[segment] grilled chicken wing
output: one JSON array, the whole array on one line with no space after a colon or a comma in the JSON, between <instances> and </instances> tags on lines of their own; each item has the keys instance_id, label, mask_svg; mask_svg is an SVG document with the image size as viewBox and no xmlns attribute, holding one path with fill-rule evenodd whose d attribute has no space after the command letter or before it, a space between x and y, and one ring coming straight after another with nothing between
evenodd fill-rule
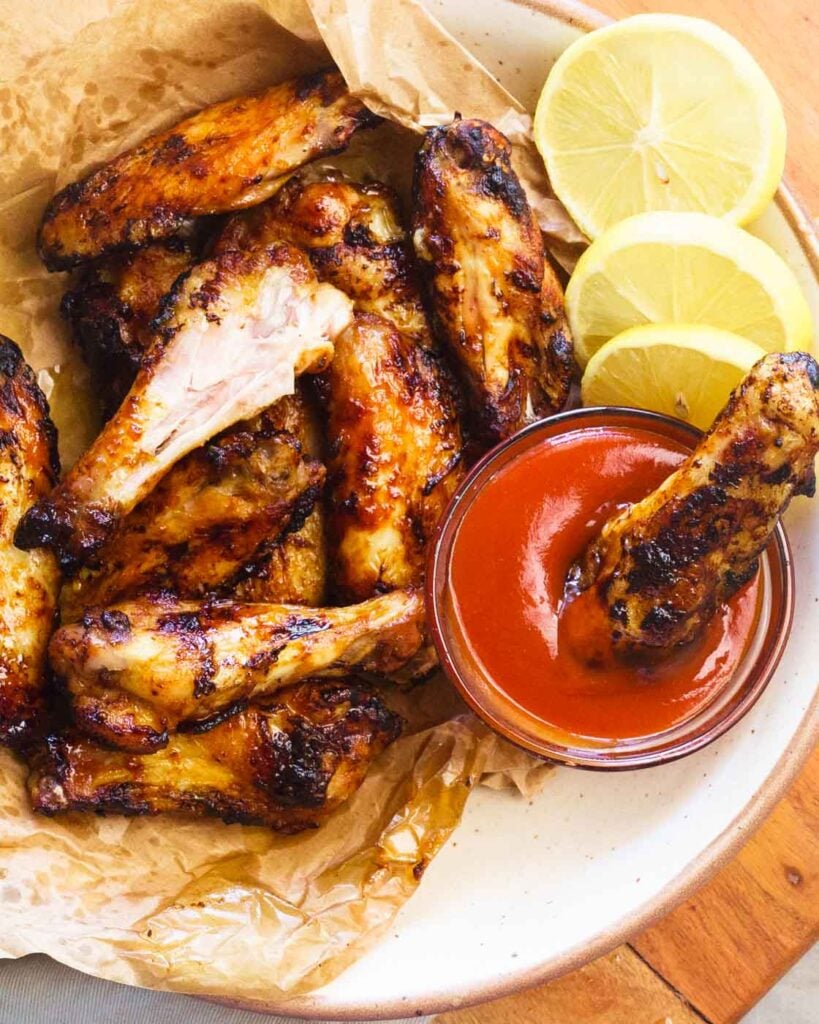
<instances>
[{"instance_id":1,"label":"grilled chicken wing","mask_svg":"<svg viewBox=\"0 0 819 1024\"><path fill-rule=\"evenodd\" d=\"M795 353L768 355L754 366L697 448L655 492L608 522L578 564L569 588L584 591L567 607L567 627L577 647L590 659L601 660L608 652L629 655L676 646L691 641L723 602L756 572L758 558L794 494L813 495L815 488L814 459L819 449L819 367L808 354Z\"/></svg>"},{"instance_id":2,"label":"grilled chicken wing","mask_svg":"<svg viewBox=\"0 0 819 1024\"><path fill-rule=\"evenodd\" d=\"M317 826L359 787L375 757L400 734L401 718L387 709L378 696L358 682L312 681L278 692L273 703L241 709L207 731L175 734L164 750L145 756L102 749L78 733L50 737L35 762L28 786L34 810L50 815L71 810L92 810L98 813L147 814L175 811L191 815L215 815L230 823L265 825L286 834Z\"/></svg>"},{"instance_id":3,"label":"grilled chicken wing","mask_svg":"<svg viewBox=\"0 0 819 1024\"><path fill-rule=\"evenodd\" d=\"M127 253L118 253L87 268L73 288L66 292L61 305L61 311L92 372L101 398L106 419L112 415L131 387L153 338L152 323L159 312L163 300L179 277L193 266L196 256L190 241L174 238Z\"/></svg>"},{"instance_id":4,"label":"grilled chicken wing","mask_svg":"<svg viewBox=\"0 0 819 1024\"><path fill-rule=\"evenodd\" d=\"M228 100L202 110L168 130L150 138L54 196L46 208L38 239L39 253L49 270L62 270L121 248L141 245L174 234L189 218L244 208L265 200L275 189L282 178L313 158L343 150L357 128L373 126L380 120L348 93L340 73L329 70L280 84L257 95Z\"/></svg>"},{"instance_id":5,"label":"grilled chicken wing","mask_svg":"<svg viewBox=\"0 0 819 1024\"><path fill-rule=\"evenodd\" d=\"M96 557L94 568L83 570L64 587L61 599L62 622L78 620L86 607L104 606L145 593L165 593L180 599L192 599L231 587L251 559L261 560L285 532L300 530L319 498L325 475L323 464L304 455L299 435L302 415L300 397L287 395L253 420L236 426L209 444L190 453L170 470L146 499L126 517L114 535Z\"/></svg>"},{"instance_id":6,"label":"grilled chicken wing","mask_svg":"<svg viewBox=\"0 0 819 1024\"><path fill-rule=\"evenodd\" d=\"M379 316L359 313L352 326L337 339L335 357L322 382L328 413L328 528L331 557L330 573L337 593L343 600L362 600L378 593L423 582L427 544L452 494L463 476L462 446L455 405L434 356Z\"/></svg>"},{"instance_id":7,"label":"grilled chicken wing","mask_svg":"<svg viewBox=\"0 0 819 1024\"><path fill-rule=\"evenodd\" d=\"M353 607L313 609L288 605L177 602L149 598L104 609L90 609L79 623L62 627L51 639L50 656L53 669L65 682L71 696L74 721L83 731L105 744L142 753L161 748L181 722L205 721L241 700L260 698L298 680L356 669L386 675L414 657L422 643L424 610L421 595L411 591L397 591Z\"/></svg>"},{"instance_id":8,"label":"grilled chicken wing","mask_svg":"<svg viewBox=\"0 0 819 1024\"><path fill-rule=\"evenodd\" d=\"M0 550L2 554L2 574L0 578L0 743L19 745L26 743L35 730L44 706L42 698L48 640L53 628L59 577L57 562L50 551L21 552L13 546L13 534L20 517L32 503L51 489L59 474L56 433L49 416L48 405L17 345L0 335Z\"/></svg>"},{"instance_id":9,"label":"grilled chicken wing","mask_svg":"<svg viewBox=\"0 0 819 1024\"><path fill-rule=\"evenodd\" d=\"M434 351L413 273L406 237L400 227L396 200L384 186L355 184L336 175L317 181L291 180L267 206L237 216L227 226L218 245L247 247L286 232L288 239L306 248L319 276L347 292L357 309L354 325L337 338L334 359L321 384L328 414L328 536L331 554L331 575L337 596L346 601L363 600L381 592L422 583L427 542L463 472L463 447L452 385Z\"/></svg>"},{"instance_id":10,"label":"grilled chicken wing","mask_svg":"<svg viewBox=\"0 0 819 1024\"><path fill-rule=\"evenodd\" d=\"M556 334L554 327L562 318L562 294L550 267L545 286L542 236L510 161L511 148L507 139L489 124L475 120L459 120L447 126L429 130L416 159L414 184L413 241L426 283L435 332L451 353L468 398L474 430L484 445L496 444L536 417L553 413L565 403L574 370L564 322Z\"/></svg>"},{"instance_id":11,"label":"grilled chicken wing","mask_svg":"<svg viewBox=\"0 0 819 1024\"><path fill-rule=\"evenodd\" d=\"M197 265L175 288L168 301L156 337L128 396L94 443L50 496L33 507L20 523L15 540L20 547L50 546L69 572L86 562L112 534L119 520L150 492L162 475L184 455L240 419L251 417L294 389L294 375L323 368L333 351L333 339L351 322L350 300L332 286L318 283L304 254L290 245L278 245L243 253L233 249Z\"/></svg>"}]
</instances>

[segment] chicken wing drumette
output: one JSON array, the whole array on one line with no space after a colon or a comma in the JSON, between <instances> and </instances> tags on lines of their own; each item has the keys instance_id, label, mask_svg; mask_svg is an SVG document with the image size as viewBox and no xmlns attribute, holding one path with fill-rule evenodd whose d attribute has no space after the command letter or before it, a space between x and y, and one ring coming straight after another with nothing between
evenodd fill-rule
<instances>
[{"instance_id":1,"label":"chicken wing drumette","mask_svg":"<svg viewBox=\"0 0 819 1024\"><path fill-rule=\"evenodd\" d=\"M152 137L55 195L46 208L38 239L39 252L49 270L66 270L80 263L123 248L137 246L175 234L190 218L240 209L260 203L276 189L282 178L316 157L342 151L357 128L374 126L380 120L349 94L340 74L331 69L277 85L257 95L236 98L205 108L170 129Z\"/></svg>"},{"instance_id":2,"label":"chicken wing drumette","mask_svg":"<svg viewBox=\"0 0 819 1024\"><path fill-rule=\"evenodd\" d=\"M271 703L241 708L207 731L174 734L165 749L147 756L100 748L77 732L51 736L36 757L28 784L33 809L49 815L71 810L140 815L174 811L196 816L215 815L228 822L265 825L286 834L317 826L359 787L373 761L400 733L401 721L367 686L355 681L311 681L280 691Z\"/></svg>"},{"instance_id":3,"label":"chicken wing drumette","mask_svg":"<svg viewBox=\"0 0 819 1024\"><path fill-rule=\"evenodd\" d=\"M187 453L237 421L254 416L282 396L293 392L295 375L323 368L332 356L334 338L351 323L351 302L339 290L317 281L305 255L286 243L242 252L230 249L198 265L177 283L166 304L152 344L128 396L96 440L49 497L34 506L19 524L15 542L25 549L44 545L54 549L68 572L85 563L111 537L118 522L150 492L165 472Z\"/></svg>"},{"instance_id":4,"label":"chicken wing drumette","mask_svg":"<svg viewBox=\"0 0 819 1024\"><path fill-rule=\"evenodd\" d=\"M550 266L545 270L541 233L510 161L511 147L507 139L486 121L458 120L447 126L429 130L415 162L413 225L415 251L425 279L435 331L452 356L468 399L473 428L483 446L493 445L537 417L557 412L565 403L575 369L562 309L562 291Z\"/></svg>"},{"instance_id":5,"label":"chicken wing drumette","mask_svg":"<svg viewBox=\"0 0 819 1024\"><path fill-rule=\"evenodd\" d=\"M656 491L609 521L581 559L569 581L569 594L582 591L567 607L565 625L577 649L590 661L605 659L610 652L628 657L671 648L694 639L718 607L757 571L758 560L778 520L794 495L813 495L815 488L814 459L819 449L819 368L811 356L801 353L768 355L754 366L694 452Z\"/></svg>"},{"instance_id":6,"label":"chicken wing drumette","mask_svg":"<svg viewBox=\"0 0 819 1024\"><path fill-rule=\"evenodd\" d=\"M16 344L0 335L0 550L2 554L2 572L0 576L0 743L23 745L33 735L43 711L43 691L47 645L53 627L60 572L52 552L42 550L23 553L13 545L14 531L23 513L38 499L49 492L59 475L56 432L49 417L48 404Z\"/></svg>"},{"instance_id":7,"label":"chicken wing drumette","mask_svg":"<svg viewBox=\"0 0 819 1024\"><path fill-rule=\"evenodd\" d=\"M74 721L85 733L104 743L141 753L167 746L169 732L185 722L210 720L239 701L263 698L291 683L312 677L363 671L385 676L402 667L418 652L423 638L424 602L417 592L397 591L354 606L315 609L292 605L176 602L161 598L146 598L105 609L89 609L80 622L62 627L54 635L49 646L52 669L67 683Z\"/></svg>"}]
</instances>

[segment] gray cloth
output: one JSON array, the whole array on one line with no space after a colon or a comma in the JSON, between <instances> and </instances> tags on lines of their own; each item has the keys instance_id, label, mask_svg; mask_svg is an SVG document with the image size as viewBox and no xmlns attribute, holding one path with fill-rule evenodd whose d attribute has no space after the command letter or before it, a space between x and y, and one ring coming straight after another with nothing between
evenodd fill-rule
<instances>
[{"instance_id":1,"label":"gray cloth","mask_svg":"<svg viewBox=\"0 0 819 1024\"><path fill-rule=\"evenodd\" d=\"M14 961L0 959L0 1024L184 1024L291 1024L291 1019L226 1008L212 1003L180 995L134 988L90 977L58 964L45 956L37 955ZM425 1024L430 1018L416 1018L395 1024Z\"/></svg>"}]
</instances>

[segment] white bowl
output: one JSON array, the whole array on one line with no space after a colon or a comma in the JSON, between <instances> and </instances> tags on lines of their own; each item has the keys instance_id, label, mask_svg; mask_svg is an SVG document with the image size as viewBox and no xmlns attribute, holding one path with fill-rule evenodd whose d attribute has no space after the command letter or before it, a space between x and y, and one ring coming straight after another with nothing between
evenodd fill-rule
<instances>
[{"instance_id":1,"label":"white bowl","mask_svg":"<svg viewBox=\"0 0 819 1024\"><path fill-rule=\"evenodd\" d=\"M819 504L798 498L785 520L796 563L796 614L790 642L776 676L755 709L724 738L694 756L651 771L599 774L557 769L539 797L532 801L482 789L471 797L462 826L427 871L422 886L377 946L335 981L310 995L270 1005L270 1012L334 1019L391 1018L425 1014L495 997L548 980L607 952L685 899L735 852L784 792L813 747L819 727L815 668L819 651L816 627L819 596ZM425 0L427 7L531 110L556 55L581 33L608 20L581 4L551 0ZM786 190L781 188L776 201L750 229L770 243L796 271L819 324L819 256L810 224Z\"/></svg>"}]
</instances>

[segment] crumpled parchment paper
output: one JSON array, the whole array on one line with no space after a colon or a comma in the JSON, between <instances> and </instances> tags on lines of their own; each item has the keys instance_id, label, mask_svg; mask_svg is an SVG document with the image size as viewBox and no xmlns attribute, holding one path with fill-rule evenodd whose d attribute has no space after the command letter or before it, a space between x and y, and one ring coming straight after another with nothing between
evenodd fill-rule
<instances>
[{"instance_id":1,"label":"crumpled parchment paper","mask_svg":"<svg viewBox=\"0 0 819 1024\"><path fill-rule=\"evenodd\" d=\"M383 755L353 799L319 830L283 839L265 829L165 818L35 817L24 795L25 766L0 750L0 957L42 952L87 972L117 981L262 1005L327 983L377 939L420 882L427 865L455 828L470 790L478 782L531 794L542 785L549 768L494 736L467 711L443 678L390 699L410 722L405 735ZM56 188L201 106L337 62L351 87L391 122L359 137L333 165L386 180L406 198L419 128L448 120L455 110L491 120L512 137L518 170L549 239L569 252L582 238L551 192L529 136L529 117L517 102L413 0L95 0L60 5L49 0L0 0L4 49L0 85L0 329L20 344L49 395L68 466L97 430L88 378L57 313L66 277L47 274L37 260L33 241L43 207Z\"/></svg>"}]
</instances>

